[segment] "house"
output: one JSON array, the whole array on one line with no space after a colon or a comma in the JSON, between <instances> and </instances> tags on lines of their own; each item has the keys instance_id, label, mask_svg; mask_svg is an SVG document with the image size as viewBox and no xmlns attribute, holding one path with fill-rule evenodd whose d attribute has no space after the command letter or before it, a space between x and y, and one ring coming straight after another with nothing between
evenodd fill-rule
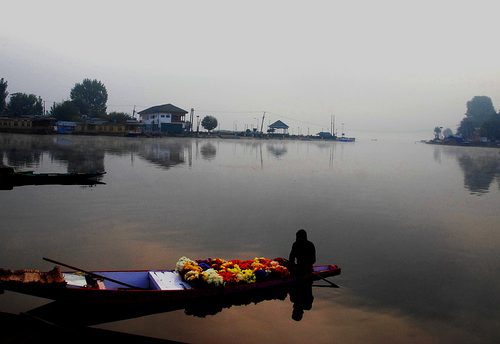
<instances>
[{"instance_id":1,"label":"house","mask_svg":"<svg viewBox=\"0 0 500 344\"><path fill-rule=\"evenodd\" d=\"M144 125L144 130L147 132L159 132L167 134L179 134L188 129L185 120L185 115L189 112L171 104L165 104L163 105L159 105L148 108L137 113L140 115L141 121Z\"/></svg>"},{"instance_id":2,"label":"house","mask_svg":"<svg viewBox=\"0 0 500 344\"><path fill-rule=\"evenodd\" d=\"M268 130L269 133L276 133L277 130L281 130L281 133L284 134L288 134L288 128L290 127L283 122L279 120L275 122L268 126L269 129Z\"/></svg>"}]
</instances>

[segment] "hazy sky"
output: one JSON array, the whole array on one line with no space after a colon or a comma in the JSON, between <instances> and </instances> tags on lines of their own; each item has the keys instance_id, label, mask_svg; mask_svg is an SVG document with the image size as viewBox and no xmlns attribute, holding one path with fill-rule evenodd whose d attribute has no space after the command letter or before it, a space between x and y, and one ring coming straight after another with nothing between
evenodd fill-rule
<instances>
[{"instance_id":1,"label":"hazy sky","mask_svg":"<svg viewBox=\"0 0 500 344\"><path fill-rule=\"evenodd\" d=\"M435 125L456 129L466 110L466 102L476 95L491 96L496 109L500 108L500 1L385 1L235 1L12 1L0 0L0 76L8 80L8 92L33 93L42 97L48 105L69 98L70 89L85 78L98 79L106 85L109 94L108 111L132 112L134 104L138 110L169 102L187 110L193 107L200 116L211 114L219 119L222 129L244 129L245 125L254 125L267 111L265 125L281 118L293 132L312 133L329 128L332 114L339 129L344 122L347 134L372 131L428 131L430 137Z\"/></svg>"}]
</instances>

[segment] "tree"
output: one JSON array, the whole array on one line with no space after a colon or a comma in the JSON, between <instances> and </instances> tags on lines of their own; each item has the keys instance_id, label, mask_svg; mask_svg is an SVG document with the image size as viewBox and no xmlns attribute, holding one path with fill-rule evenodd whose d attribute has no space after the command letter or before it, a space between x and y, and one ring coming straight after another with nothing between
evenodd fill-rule
<instances>
[{"instance_id":1,"label":"tree","mask_svg":"<svg viewBox=\"0 0 500 344\"><path fill-rule=\"evenodd\" d=\"M2 114L6 111L7 107L7 104L6 99L8 95L7 88L7 81L4 80L4 78L1 78L0 81L0 114Z\"/></svg>"},{"instance_id":2,"label":"tree","mask_svg":"<svg viewBox=\"0 0 500 344\"><path fill-rule=\"evenodd\" d=\"M43 114L43 103L42 98L33 94L17 93L11 94L10 100L7 106L7 111L9 115L14 116L37 116Z\"/></svg>"},{"instance_id":3,"label":"tree","mask_svg":"<svg viewBox=\"0 0 500 344\"><path fill-rule=\"evenodd\" d=\"M81 83L76 83L70 93L70 97L72 101L76 106L78 108L81 115L92 117L99 117L104 118L106 115L106 105L108 97L107 90L103 83L97 80L84 79Z\"/></svg>"},{"instance_id":4,"label":"tree","mask_svg":"<svg viewBox=\"0 0 500 344\"><path fill-rule=\"evenodd\" d=\"M465 117L466 118L463 118L457 130L457 132L462 138L467 139L472 139L474 135L475 129L475 127L472 122L469 118Z\"/></svg>"},{"instance_id":5,"label":"tree","mask_svg":"<svg viewBox=\"0 0 500 344\"><path fill-rule=\"evenodd\" d=\"M500 140L500 114L498 114L491 119L483 123L481 127L481 136L487 137L489 141L493 141Z\"/></svg>"},{"instance_id":6,"label":"tree","mask_svg":"<svg viewBox=\"0 0 500 344\"><path fill-rule=\"evenodd\" d=\"M134 118L128 114L123 112L112 112L107 115L107 120L114 123L126 123L128 119L129 120L133 120Z\"/></svg>"},{"instance_id":7,"label":"tree","mask_svg":"<svg viewBox=\"0 0 500 344\"><path fill-rule=\"evenodd\" d=\"M467 111L465 116L472 121L472 123L475 127L479 127L486 121L492 118L496 113L491 98L484 96L474 96L471 100L467 102Z\"/></svg>"},{"instance_id":8,"label":"tree","mask_svg":"<svg viewBox=\"0 0 500 344\"><path fill-rule=\"evenodd\" d=\"M71 101L62 101L64 102L54 104L51 108L49 114L58 120L63 121L78 121L80 118L80 114L78 109L75 104Z\"/></svg>"},{"instance_id":9,"label":"tree","mask_svg":"<svg viewBox=\"0 0 500 344\"><path fill-rule=\"evenodd\" d=\"M214 117L209 115L204 117L201 123L203 128L204 128L209 131L209 132L217 127L218 123L217 119Z\"/></svg>"},{"instance_id":10,"label":"tree","mask_svg":"<svg viewBox=\"0 0 500 344\"><path fill-rule=\"evenodd\" d=\"M449 128L445 128L447 129L444 129L442 133L444 138L445 138L445 139L450 137L453 136L453 133L451 129Z\"/></svg>"},{"instance_id":11,"label":"tree","mask_svg":"<svg viewBox=\"0 0 500 344\"><path fill-rule=\"evenodd\" d=\"M441 127L435 127L434 130L435 140L439 140L440 138L441 131Z\"/></svg>"}]
</instances>

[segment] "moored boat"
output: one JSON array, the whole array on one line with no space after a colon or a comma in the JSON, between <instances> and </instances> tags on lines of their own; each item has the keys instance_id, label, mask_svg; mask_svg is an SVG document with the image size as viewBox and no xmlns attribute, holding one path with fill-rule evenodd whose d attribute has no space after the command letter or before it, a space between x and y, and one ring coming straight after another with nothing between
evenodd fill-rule
<instances>
[{"instance_id":1,"label":"moored boat","mask_svg":"<svg viewBox=\"0 0 500 344\"><path fill-rule=\"evenodd\" d=\"M199 281L187 282L185 274L187 270L142 270L98 271L90 272L81 270L62 272L57 265L51 272L42 272L35 270L0 270L0 289L61 301L69 301L83 303L156 305L171 302L179 303L195 301L199 299L232 297L259 290L263 291L291 284L305 277L298 277L283 270L280 274L271 273L267 276L256 278L259 274L254 275L253 280L242 278L238 281L229 281L230 277L220 273L224 278L224 283L214 284L202 282L201 273ZM305 279L318 280L341 274L341 270L337 265L315 265L310 275Z\"/></svg>"},{"instance_id":2,"label":"moored boat","mask_svg":"<svg viewBox=\"0 0 500 344\"><path fill-rule=\"evenodd\" d=\"M98 184L101 177L107 172L102 171L88 172L49 173L35 173L32 171L14 171L14 169L10 167L0 167L0 183L13 186L34 185L39 185L58 184L62 185L81 184Z\"/></svg>"}]
</instances>

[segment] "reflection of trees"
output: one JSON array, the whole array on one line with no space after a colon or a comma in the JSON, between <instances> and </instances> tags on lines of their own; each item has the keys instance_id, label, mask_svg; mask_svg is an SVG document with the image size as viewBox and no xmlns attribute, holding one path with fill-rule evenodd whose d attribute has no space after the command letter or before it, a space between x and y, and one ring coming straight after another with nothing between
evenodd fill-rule
<instances>
[{"instance_id":1,"label":"reflection of trees","mask_svg":"<svg viewBox=\"0 0 500 344\"><path fill-rule=\"evenodd\" d=\"M273 143L271 143L266 145L266 148L274 157L279 158L286 154L287 152L287 148L285 144L283 143L279 144Z\"/></svg>"},{"instance_id":2,"label":"reflection of trees","mask_svg":"<svg viewBox=\"0 0 500 344\"><path fill-rule=\"evenodd\" d=\"M500 187L500 156L497 150L489 149L471 149L452 147L446 147L446 149L440 149L441 147L435 147L435 149L447 155L455 156L464 174L464 187L472 193L476 193L480 194L488 192L492 182L496 179Z\"/></svg>"},{"instance_id":3,"label":"reflection of trees","mask_svg":"<svg viewBox=\"0 0 500 344\"><path fill-rule=\"evenodd\" d=\"M206 143L200 148L200 152L203 158L207 160L211 160L215 158L217 151L216 152L216 147L211 143Z\"/></svg>"},{"instance_id":4,"label":"reflection of trees","mask_svg":"<svg viewBox=\"0 0 500 344\"><path fill-rule=\"evenodd\" d=\"M131 138L96 136L81 136L73 135L69 136L12 134L1 133L0 138L0 162L16 168L36 167L40 165L44 154L48 153L50 159L66 164L68 172L82 172L105 171L104 160L105 154L122 155L134 153L153 163L166 168L185 162L185 151L190 143L181 143L167 139Z\"/></svg>"},{"instance_id":5,"label":"reflection of trees","mask_svg":"<svg viewBox=\"0 0 500 344\"><path fill-rule=\"evenodd\" d=\"M475 157L468 155L463 155L457 157L460 166L464 173L464 184L467 189L475 193L484 193L488 192L490 186L494 179L499 176L499 169L500 165L498 159L494 159L484 156Z\"/></svg>"}]
</instances>

